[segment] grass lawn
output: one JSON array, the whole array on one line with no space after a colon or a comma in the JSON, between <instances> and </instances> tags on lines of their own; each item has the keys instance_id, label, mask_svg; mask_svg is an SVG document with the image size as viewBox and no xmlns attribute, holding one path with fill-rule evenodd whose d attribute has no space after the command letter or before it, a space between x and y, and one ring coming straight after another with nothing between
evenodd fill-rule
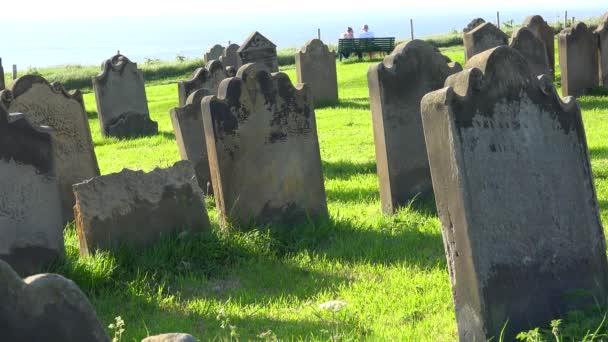
<instances>
[{"instance_id":1,"label":"grass lawn","mask_svg":"<svg viewBox=\"0 0 608 342\"><path fill-rule=\"evenodd\" d=\"M212 198L206 200L213 227L210 234L170 238L144 251L126 249L111 253L98 253L95 257L83 259L78 256L78 244L73 225L66 230L67 261L51 269L76 281L90 298L105 326L121 315L126 325L122 341L138 341L148 335L170 332L187 332L202 340L275 340L328 340L457 341L457 331L439 221L432 202L415 203L392 216L382 215L380 208L366 74L370 63L338 63L340 105L316 109L316 115L330 219L297 227L288 233L220 231L217 224L217 215ZM173 83L148 86L147 91L151 118L159 123L159 135L125 141L101 137L93 93L84 95L101 174L116 172L124 168L149 170L172 165L179 157L168 109L177 106L177 85ZM581 99L594 174L604 226L608 215L608 97L585 97ZM601 311L571 314L560 327L564 338L584 335L587 330L596 328L604 315ZM332 313L318 309L318 304L337 299L347 303L342 312ZM445 51L452 59L462 62L463 48L450 48ZM295 67L284 67L284 71L295 81Z\"/></svg>"}]
</instances>

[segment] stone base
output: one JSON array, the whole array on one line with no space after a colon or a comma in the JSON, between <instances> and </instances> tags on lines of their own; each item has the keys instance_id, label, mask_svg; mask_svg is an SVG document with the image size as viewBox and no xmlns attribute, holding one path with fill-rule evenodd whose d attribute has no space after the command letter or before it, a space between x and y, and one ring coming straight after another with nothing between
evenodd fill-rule
<instances>
[{"instance_id":1,"label":"stone base","mask_svg":"<svg viewBox=\"0 0 608 342\"><path fill-rule=\"evenodd\" d=\"M158 124L154 121L151 120L147 114L135 113L126 113L121 115L111 124L105 127L104 132L104 136L110 136L120 138L126 138L143 136L154 135L158 133Z\"/></svg>"}]
</instances>

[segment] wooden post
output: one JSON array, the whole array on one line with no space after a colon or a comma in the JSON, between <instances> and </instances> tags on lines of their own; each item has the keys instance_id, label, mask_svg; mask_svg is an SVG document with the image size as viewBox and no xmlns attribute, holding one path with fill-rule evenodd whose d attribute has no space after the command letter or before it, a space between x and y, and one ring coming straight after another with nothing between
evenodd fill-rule
<instances>
[{"instance_id":1,"label":"wooden post","mask_svg":"<svg viewBox=\"0 0 608 342\"><path fill-rule=\"evenodd\" d=\"M319 27L318 30L318 39L321 40L321 31Z\"/></svg>"},{"instance_id":2,"label":"wooden post","mask_svg":"<svg viewBox=\"0 0 608 342\"><path fill-rule=\"evenodd\" d=\"M228 44L228 46L231 45L231 41L229 39Z\"/></svg>"},{"instance_id":3,"label":"wooden post","mask_svg":"<svg viewBox=\"0 0 608 342\"><path fill-rule=\"evenodd\" d=\"M500 30L501 26L500 19L500 14L498 10L496 15L497 17L497 26Z\"/></svg>"},{"instance_id":4,"label":"wooden post","mask_svg":"<svg viewBox=\"0 0 608 342\"><path fill-rule=\"evenodd\" d=\"M411 36L411 40L414 40L414 28L413 19L410 19L410 28Z\"/></svg>"},{"instance_id":5,"label":"wooden post","mask_svg":"<svg viewBox=\"0 0 608 342\"><path fill-rule=\"evenodd\" d=\"M12 66L12 78L14 81L17 77L17 66L18 65L14 64Z\"/></svg>"},{"instance_id":6,"label":"wooden post","mask_svg":"<svg viewBox=\"0 0 608 342\"><path fill-rule=\"evenodd\" d=\"M564 28L567 28L568 26L568 13L566 9L564 17Z\"/></svg>"},{"instance_id":7,"label":"wooden post","mask_svg":"<svg viewBox=\"0 0 608 342\"><path fill-rule=\"evenodd\" d=\"M574 28L575 24L574 26L575 21L575 17L573 15L571 22L571 24Z\"/></svg>"}]
</instances>

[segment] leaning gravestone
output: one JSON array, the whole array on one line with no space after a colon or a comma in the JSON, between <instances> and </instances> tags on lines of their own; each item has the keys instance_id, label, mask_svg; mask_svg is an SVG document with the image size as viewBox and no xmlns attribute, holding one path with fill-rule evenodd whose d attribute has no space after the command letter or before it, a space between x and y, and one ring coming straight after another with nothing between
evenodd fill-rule
<instances>
[{"instance_id":1,"label":"leaning gravestone","mask_svg":"<svg viewBox=\"0 0 608 342\"><path fill-rule=\"evenodd\" d=\"M276 45L257 31L250 35L237 51L242 64L243 65L250 63L257 63L259 68L263 68L269 72L278 72L278 65Z\"/></svg>"},{"instance_id":2,"label":"leaning gravestone","mask_svg":"<svg viewBox=\"0 0 608 342\"><path fill-rule=\"evenodd\" d=\"M513 32L513 35L511 41L510 46L522 54L528 63L534 75L550 75L553 79L549 65L549 61L544 43L534 35L532 31L525 27L521 27Z\"/></svg>"},{"instance_id":3,"label":"leaning gravestone","mask_svg":"<svg viewBox=\"0 0 608 342\"><path fill-rule=\"evenodd\" d=\"M445 80L449 75L462 70L458 63L451 64L450 59L444 56L435 48L421 40L414 40L400 45L381 63L371 66L368 72L368 81L375 140L377 169L380 186L380 196L384 213L394 213L397 207L405 205L415 196L420 193L424 194L433 191L420 112L420 101L425 94L431 91L442 88Z\"/></svg>"},{"instance_id":4,"label":"leaning gravestone","mask_svg":"<svg viewBox=\"0 0 608 342\"><path fill-rule=\"evenodd\" d=\"M505 326L504 340L513 340L516 333L548 324L551 319L564 316L569 310L584 308L595 303L605 303L608 286L608 271L605 239L600 218L581 113L576 100L568 97L563 103L554 89L550 76L535 77L520 54L508 47L499 47L476 56L467 63L466 70L447 78L444 89L427 94L422 101L423 122L432 177L448 263L460 340L465 341L485 341L492 338L497 339Z\"/></svg>"},{"instance_id":5,"label":"leaning gravestone","mask_svg":"<svg viewBox=\"0 0 608 342\"><path fill-rule=\"evenodd\" d=\"M225 67L233 67L236 69L240 68L242 64L238 55L239 44L231 44L224 50L224 54L220 57L220 61L222 62Z\"/></svg>"},{"instance_id":6,"label":"leaning gravestone","mask_svg":"<svg viewBox=\"0 0 608 342\"><path fill-rule=\"evenodd\" d=\"M226 78L235 75L229 75L229 69L224 68L223 64L217 60L213 60L204 67L202 68L197 68L192 74L191 78L188 80L178 82L178 97L180 106L184 106L190 94L199 89L207 89L210 94L216 94L220 83Z\"/></svg>"},{"instance_id":7,"label":"leaning gravestone","mask_svg":"<svg viewBox=\"0 0 608 342\"><path fill-rule=\"evenodd\" d=\"M217 91L212 91L205 89L198 89L189 96L184 106L171 109L170 115L177 142L180 155L183 160L188 160L193 164L199 185L205 194L211 193L211 180L203 122L201 108L201 102L204 96L217 94Z\"/></svg>"},{"instance_id":8,"label":"leaning gravestone","mask_svg":"<svg viewBox=\"0 0 608 342\"><path fill-rule=\"evenodd\" d=\"M102 63L102 72L93 78L93 86L96 99L101 131L104 136L110 136L122 138L156 134L158 130L157 123L150 119L142 70L137 68L137 64L132 62L126 57L122 55L116 55Z\"/></svg>"},{"instance_id":9,"label":"leaning gravestone","mask_svg":"<svg viewBox=\"0 0 608 342\"><path fill-rule=\"evenodd\" d=\"M465 60L467 60L479 53L498 46L504 45L508 45L508 36L492 23L485 22L477 26L463 35L463 39L465 51Z\"/></svg>"},{"instance_id":10,"label":"leaning gravestone","mask_svg":"<svg viewBox=\"0 0 608 342\"><path fill-rule=\"evenodd\" d=\"M172 167L165 169L156 169L148 173L125 169L121 172L97 177L73 186L76 202L74 208L81 255L90 255L97 249L112 249L123 244L142 247L153 243L162 237L181 230L198 232L209 229L209 221L205 207L202 201L203 195L197 183L192 164L187 161L179 161Z\"/></svg>"},{"instance_id":11,"label":"leaning gravestone","mask_svg":"<svg viewBox=\"0 0 608 342\"><path fill-rule=\"evenodd\" d=\"M533 15L535 16L530 16L525 19L522 26L527 28L532 31L534 35L544 43L549 62L549 67L551 74L550 74L552 78L555 78L555 36L553 28L539 15Z\"/></svg>"},{"instance_id":12,"label":"leaning gravestone","mask_svg":"<svg viewBox=\"0 0 608 342\"><path fill-rule=\"evenodd\" d=\"M72 185L99 175L100 173L93 145L87 114L84 107L81 93L77 91L72 94L68 94L59 83L50 84L42 77L31 75L27 75L17 79L8 90L2 92L2 100L9 112L19 112L24 113L27 119L35 126L48 126L52 128L54 162L62 198L62 210L64 221L71 221L73 217L74 196L72 190Z\"/></svg>"},{"instance_id":13,"label":"leaning gravestone","mask_svg":"<svg viewBox=\"0 0 608 342\"><path fill-rule=\"evenodd\" d=\"M30 275L45 265L64 255L63 230L64 226L61 213L61 198L54 172L52 143L49 128L33 127L22 114L7 114L4 106L0 104L0 190L0 251L0 258L11 264L21 275Z\"/></svg>"},{"instance_id":14,"label":"leaning gravestone","mask_svg":"<svg viewBox=\"0 0 608 342\"><path fill-rule=\"evenodd\" d=\"M599 70L600 84L605 87L608 87L608 12L602 18L602 20L595 32L596 36L598 40L599 48Z\"/></svg>"},{"instance_id":15,"label":"leaning gravestone","mask_svg":"<svg viewBox=\"0 0 608 342\"><path fill-rule=\"evenodd\" d=\"M315 103L330 102L338 102L338 90L336 66L336 55L334 51L330 51L328 47L320 39L313 39L308 42L300 51L295 54L295 58L297 77L298 83L307 83L312 93Z\"/></svg>"},{"instance_id":16,"label":"leaning gravestone","mask_svg":"<svg viewBox=\"0 0 608 342\"><path fill-rule=\"evenodd\" d=\"M208 63L214 60L219 60L219 58L223 55L225 48L218 44L216 44L206 53L204 55L204 59L205 63Z\"/></svg>"},{"instance_id":17,"label":"leaning gravestone","mask_svg":"<svg viewBox=\"0 0 608 342\"><path fill-rule=\"evenodd\" d=\"M563 96L579 96L583 95L590 89L599 85L598 54L597 40L592 31L583 23L579 22L576 26L567 28L561 31L558 36L559 56L562 84L562 92Z\"/></svg>"},{"instance_id":18,"label":"leaning gravestone","mask_svg":"<svg viewBox=\"0 0 608 342\"><path fill-rule=\"evenodd\" d=\"M256 64L247 64L240 68L236 77L224 81L217 96L208 96L203 99L202 105L205 134L209 153L209 161L217 207L220 213L220 222L224 227L229 222L239 225L276 223L281 224L294 224L305 221L309 217L328 216L314 111L309 89L306 84L300 89L294 88L287 75L280 73L271 75L263 68L259 71Z\"/></svg>"},{"instance_id":19,"label":"leaning gravestone","mask_svg":"<svg viewBox=\"0 0 608 342\"><path fill-rule=\"evenodd\" d=\"M0 90L4 90L5 88L5 79L4 70L2 64L2 60L0 57Z\"/></svg>"},{"instance_id":20,"label":"leaning gravestone","mask_svg":"<svg viewBox=\"0 0 608 342\"><path fill-rule=\"evenodd\" d=\"M110 340L99 320L94 309L87 298L74 282L57 274L39 274L22 279L8 264L0 261L0 324L1 340L6 341L37 342L37 341L56 342L76 341L109 342Z\"/></svg>"}]
</instances>

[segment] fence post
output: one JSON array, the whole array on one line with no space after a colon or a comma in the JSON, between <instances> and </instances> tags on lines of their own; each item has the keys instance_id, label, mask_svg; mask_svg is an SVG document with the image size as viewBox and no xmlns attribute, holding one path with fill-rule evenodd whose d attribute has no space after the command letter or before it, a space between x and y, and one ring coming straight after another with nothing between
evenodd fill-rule
<instances>
[{"instance_id":1,"label":"fence post","mask_svg":"<svg viewBox=\"0 0 608 342\"><path fill-rule=\"evenodd\" d=\"M318 39L321 40L321 31L319 27L318 30Z\"/></svg>"},{"instance_id":2,"label":"fence post","mask_svg":"<svg viewBox=\"0 0 608 342\"><path fill-rule=\"evenodd\" d=\"M12 66L12 78L13 80L17 79L17 66L18 65L14 64Z\"/></svg>"},{"instance_id":3,"label":"fence post","mask_svg":"<svg viewBox=\"0 0 608 342\"><path fill-rule=\"evenodd\" d=\"M568 26L568 12L566 9L564 17L564 28L567 28Z\"/></svg>"},{"instance_id":4,"label":"fence post","mask_svg":"<svg viewBox=\"0 0 608 342\"><path fill-rule=\"evenodd\" d=\"M411 40L414 40L414 28L413 19L410 19L410 28L411 36Z\"/></svg>"},{"instance_id":5,"label":"fence post","mask_svg":"<svg viewBox=\"0 0 608 342\"><path fill-rule=\"evenodd\" d=\"M497 26L500 30L501 25L500 20L500 13L498 10L496 15L497 17Z\"/></svg>"}]
</instances>

